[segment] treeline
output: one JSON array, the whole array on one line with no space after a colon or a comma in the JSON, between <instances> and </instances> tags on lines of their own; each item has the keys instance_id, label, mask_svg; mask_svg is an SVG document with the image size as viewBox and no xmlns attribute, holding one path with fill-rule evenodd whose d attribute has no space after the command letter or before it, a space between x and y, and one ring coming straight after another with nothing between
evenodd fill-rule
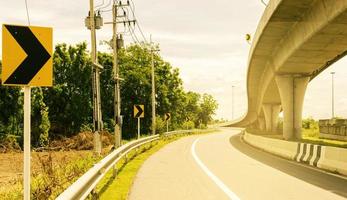
<instances>
[{"instance_id":1,"label":"treeline","mask_svg":"<svg viewBox=\"0 0 347 200\"><path fill-rule=\"evenodd\" d=\"M69 46L65 44L60 44L55 47L54 58L54 86L50 88L33 88L32 93L32 145L37 146L46 146L50 140L62 137L70 137L80 132L92 130L92 93L91 80L92 66L86 44L82 43L74 46ZM212 120L212 116L217 108L217 101L210 95L184 91L182 81L179 75L179 70L175 68L158 55L154 56L156 80L157 122L157 132L162 132L166 129L163 117L164 113L171 113L172 117L170 123L171 130L182 128L191 128L205 126ZM119 58L120 76L125 80L121 82L121 115L123 115L123 137L127 139L136 137L137 120L133 118L133 104L141 104L145 105L145 117L142 121L141 133L150 133L151 121L151 54L149 46L145 47L137 45L132 45L119 51ZM8 87L0 85L0 138L13 137L21 144L23 131L23 93L20 87ZM101 90L103 125L105 131L113 132L114 122L114 96L113 63L112 54L104 53L99 53L98 57L99 63L105 67L101 73Z\"/></svg>"}]
</instances>

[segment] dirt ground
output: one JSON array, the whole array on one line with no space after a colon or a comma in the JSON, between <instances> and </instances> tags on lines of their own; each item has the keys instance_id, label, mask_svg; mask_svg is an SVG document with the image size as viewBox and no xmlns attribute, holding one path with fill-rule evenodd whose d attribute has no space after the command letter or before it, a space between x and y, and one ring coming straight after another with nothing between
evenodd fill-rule
<instances>
[{"instance_id":1,"label":"dirt ground","mask_svg":"<svg viewBox=\"0 0 347 200\"><path fill-rule=\"evenodd\" d=\"M85 157L92 154L93 150L85 150L88 149L93 149L93 132L83 132L78 134L71 138L65 138L52 142L51 148L58 150L54 151L34 152L31 153L31 172L32 176L34 176L42 171L43 167L42 160L46 160L49 159L49 154L51 154L52 162L53 166L63 163L70 163L76 159ZM23 153L18 150L13 151L11 150L6 153L0 153L0 189L3 187L18 183L18 181L22 181L23 165ZM106 133L102 133L102 140L104 148L102 154L105 155L110 151L113 143L113 137L110 133L104 132Z\"/></svg>"},{"instance_id":2,"label":"dirt ground","mask_svg":"<svg viewBox=\"0 0 347 200\"><path fill-rule=\"evenodd\" d=\"M9 184L13 184L22 178L23 168L23 153L0 153L0 187L4 187ZM88 155L92 153L92 151L64 151L62 152L51 152L52 160L54 165L58 163L68 163L75 159L83 157ZM47 158L49 154L48 152L32 152L31 159L32 163L31 164L31 168L32 174L38 173L41 168L41 164L40 159ZM103 150L107 152L107 149Z\"/></svg>"}]
</instances>

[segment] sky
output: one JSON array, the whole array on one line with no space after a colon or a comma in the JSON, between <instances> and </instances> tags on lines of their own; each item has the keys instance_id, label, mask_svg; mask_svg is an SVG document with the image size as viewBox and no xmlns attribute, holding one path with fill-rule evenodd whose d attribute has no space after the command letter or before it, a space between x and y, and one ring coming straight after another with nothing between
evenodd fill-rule
<instances>
[{"instance_id":1,"label":"sky","mask_svg":"<svg viewBox=\"0 0 347 200\"><path fill-rule=\"evenodd\" d=\"M175 67L179 68L185 89L201 93L208 93L214 96L219 103L219 107L216 113L216 118L232 119L232 87L234 84L234 119L242 116L247 110L247 98L246 83L248 60L250 45L245 40L245 34L254 34L265 7L260 0L221 0L217 1L197 0L186 1L182 0L169 1L155 0L133 0L136 17L148 41L151 33L154 42L160 44L160 55ZM54 44L62 43L75 44L84 41L90 43L90 33L84 26L84 21L89 9L89 0L61 0L57 1L45 0L27 0L31 25L54 27ZM322 73L309 84L305 98L303 116L307 117L311 116L317 119L327 118L331 117L331 71L335 71L335 115L342 117L347 116L347 94L344 90L347 74L347 58L341 60ZM0 24L28 24L24 0L7 1L3 0L0 3ZM112 37L111 25L104 25L97 33L97 41L108 40ZM103 12L102 16L106 22L112 19L109 12ZM110 0L95 0L95 6L103 2L107 5ZM125 36L126 45L134 41L130 36ZM141 38L140 32L136 30L137 37ZM100 50L106 50L101 45Z\"/></svg>"}]
</instances>

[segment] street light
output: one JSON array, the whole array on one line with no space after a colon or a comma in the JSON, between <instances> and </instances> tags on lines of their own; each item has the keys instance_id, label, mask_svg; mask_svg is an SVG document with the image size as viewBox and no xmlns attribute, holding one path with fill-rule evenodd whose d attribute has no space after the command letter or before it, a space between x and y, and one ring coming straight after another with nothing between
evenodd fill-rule
<instances>
[{"instance_id":1,"label":"street light","mask_svg":"<svg viewBox=\"0 0 347 200\"><path fill-rule=\"evenodd\" d=\"M334 106L335 108L334 103L334 78L335 72L331 72L330 74L332 75L332 119L335 118L335 113Z\"/></svg>"}]
</instances>

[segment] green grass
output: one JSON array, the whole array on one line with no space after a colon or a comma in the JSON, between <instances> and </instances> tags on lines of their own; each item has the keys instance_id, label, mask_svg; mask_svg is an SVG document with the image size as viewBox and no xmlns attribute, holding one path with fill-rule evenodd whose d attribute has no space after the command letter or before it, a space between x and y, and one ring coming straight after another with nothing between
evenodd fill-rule
<instances>
[{"instance_id":1,"label":"green grass","mask_svg":"<svg viewBox=\"0 0 347 200\"><path fill-rule=\"evenodd\" d=\"M347 148L347 141L343 141L337 140L327 139L319 138L319 130L317 129L302 129L302 141L305 142L317 144L321 145L338 147L343 148Z\"/></svg>"},{"instance_id":2,"label":"green grass","mask_svg":"<svg viewBox=\"0 0 347 200\"><path fill-rule=\"evenodd\" d=\"M302 132L302 139L300 140L291 140L297 142L302 142L316 144L326 146L330 146L342 148L347 148L347 141L335 140L329 139L319 138L319 132L318 128L304 129L303 127ZM249 128L245 130L248 132L257 135L265 135L265 137L273 138L275 139L279 139L283 140L282 136L277 134L278 135L267 135L270 133L263 131L256 130L254 129L249 129Z\"/></svg>"},{"instance_id":3,"label":"green grass","mask_svg":"<svg viewBox=\"0 0 347 200\"><path fill-rule=\"evenodd\" d=\"M129 193L135 177L138 171L141 167L144 162L152 155L158 151L167 144L172 142L182 137L189 135L194 135L192 134L181 134L178 136L173 136L169 138L163 138L157 141L156 144L151 147L148 145L140 149L138 154L135 154L135 152L131 152L128 156L128 161L127 163L123 160L117 164L118 173L115 179L113 176L113 170L110 170L99 184L97 187L97 192L101 200L106 200L110 199L115 200L123 200L127 199ZM193 133L196 134L202 134L200 133ZM209 133L213 131L208 132L203 133Z\"/></svg>"}]
</instances>

